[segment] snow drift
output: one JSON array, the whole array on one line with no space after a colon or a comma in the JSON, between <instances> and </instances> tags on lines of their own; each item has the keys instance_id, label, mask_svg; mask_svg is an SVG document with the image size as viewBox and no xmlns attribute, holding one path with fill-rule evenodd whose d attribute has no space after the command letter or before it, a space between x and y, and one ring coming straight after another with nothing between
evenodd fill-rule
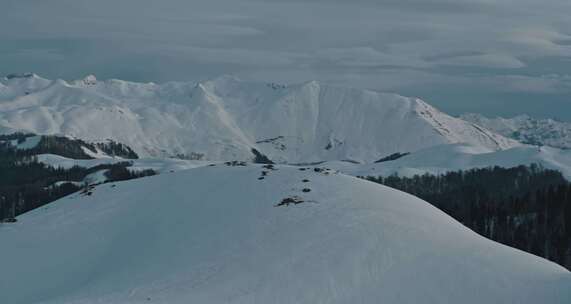
<instances>
[{"instance_id":1,"label":"snow drift","mask_svg":"<svg viewBox=\"0 0 571 304\"><path fill-rule=\"evenodd\" d=\"M273 168L234 163L238 166L219 165L199 168L126 182L98 186L90 196L74 195L21 216L18 223L0 226L1 260L0 292L3 302L13 304L46 303L378 303L569 303L571 299L571 273L556 264L480 237L427 203L402 192L330 171L277 166ZM287 198L299 203L277 206Z\"/></svg>"}]
</instances>

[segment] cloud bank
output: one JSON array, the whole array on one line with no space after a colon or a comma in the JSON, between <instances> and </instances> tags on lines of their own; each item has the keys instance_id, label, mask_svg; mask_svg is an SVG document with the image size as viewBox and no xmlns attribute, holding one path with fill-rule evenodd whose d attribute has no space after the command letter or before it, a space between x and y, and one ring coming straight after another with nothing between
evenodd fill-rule
<instances>
[{"instance_id":1,"label":"cloud bank","mask_svg":"<svg viewBox=\"0 0 571 304\"><path fill-rule=\"evenodd\" d=\"M199 80L230 73L245 79L298 82L316 79L333 84L366 88L420 96L452 113L476 110L480 112L514 114L525 112L538 116L551 116L555 113L562 118L571 119L571 17L571 2L560 0L533 1L529 0L344 0L213 0L209 1L179 0L152 1L148 0L51 0L4 0L0 16L0 73L31 71L53 78L75 79L94 72L99 78L121 78L139 81Z\"/></svg>"}]
</instances>

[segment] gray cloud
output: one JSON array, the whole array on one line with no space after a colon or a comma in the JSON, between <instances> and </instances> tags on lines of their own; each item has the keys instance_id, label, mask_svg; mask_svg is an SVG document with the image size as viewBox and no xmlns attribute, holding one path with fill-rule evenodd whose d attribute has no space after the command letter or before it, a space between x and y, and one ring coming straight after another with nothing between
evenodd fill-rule
<instances>
[{"instance_id":1,"label":"gray cloud","mask_svg":"<svg viewBox=\"0 0 571 304\"><path fill-rule=\"evenodd\" d=\"M448 111L456 113L473 109L474 97L482 98L481 111L490 113L501 112L515 114L522 111L536 111L538 103L547 102L558 106L552 112L571 120L569 73L571 54L571 2L560 0L316 0L212 0L208 1L186 0L100 0L96 1L76 0L3 0L0 16L0 72L33 71L51 78L78 78L93 72L100 78L125 78L140 81L195 80L230 73L247 79L297 82L316 79L335 84L390 91L422 97ZM549 115L544 110L536 115Z\"/></svg>"},{"instance_id":2,"label":"gray cloud","mask_svg":"<svg viewBox=\"0 0 571 304\"><path fill-rule=\"evenodd\" d=\"M512 75L498 76L487 80L494 82L498 85L500 90L504 90L508 92L524 92L546 94L567 94L571 92L571 75L563 75L554 74L550 75L544 75L533 77L518 75Z\"/></svg>"}]
</instances>

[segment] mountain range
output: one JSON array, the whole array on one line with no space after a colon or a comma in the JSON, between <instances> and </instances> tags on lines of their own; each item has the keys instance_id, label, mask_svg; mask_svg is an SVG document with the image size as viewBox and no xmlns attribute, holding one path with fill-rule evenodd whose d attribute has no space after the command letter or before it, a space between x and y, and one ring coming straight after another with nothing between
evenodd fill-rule
<instances>
[{"instance_id":1,"label":"mountain range","mask_svg":"<svg viewBox=\"0 0 571 304\"><path fill-rule=\"evenodd\" d=\"M0 133L23 132L64 135L94 142L111 140L128 145L141 157L173 157L206 160L250 160L260 155L280 163L302 163L337 160L349 160L359 162L373 162L394 153L406 153L444 144L467 143L491 152L519 146L518 142L461 119L447 115L419 99L372 91L331 86L314 81L300 84L286 85L250 82L227 76L197 83L171 82L162 84L129 82L120 80L98 81L93 75L77 81L49 80L34 74L5 76L0 85Z\"/></svg>"},{"instance_id":2,"label":"mountain range","mask_svg":"<svg viewBox=\"0 0 571 304\"><path fill-rule=\"evenodd\" d=\"M441 112L420 99L379 92L326 85L315 81L289 85L244 81L228 75L201 82L138 83L112 79L99 81L92 75L76 81L51 80L30 73L10 75L0 80L0 160L7 169L0 183L0 243L5 244L0 251L0 301L13 304L142 303L569 303L571 296L571 272L549 260L488 240L461 224L481 220L484 232L509 235L506 223L513 223L529 248L516 247L550 259L550 247L567 249L571 208L553 209L551 198L565 192L564 183L571 178L571 151L534 145L537 138L547 143L549 132L533 125L550 125L519 118L526 123L490 120L474 114L456 118ZM441 181L426 188L444 189L451 185L429 175L494 166L508 168L522 165L514 176L540 175L544 168L553 169L559 183L532 197L506 174L466 181L465 193L482 199L471 206L455 205L458 210L468 209L469 217L455 219L424 200L358 177L410 176L410 181ZM526 206L511 209L484 195L498 179L511 184ZM495 211L503 216L483 218L481 210ZM466 173L456 172L449 176L463 180ZM568 266L564 251L557 263Z\"/></svg>"},{"instance_id":3,"label":"mountain range","mask_svg":"<svg viewBox=\"0 0 571 304\"><path fill-rule=\"evenodd\" d=\"M479 114L469 113L461 116L460 118L478 125L509 138L531 145L548 146L564 149L571 149L571 123L548 118L549 119L536 119L526 115L521 115L510 118L501 118L503 117L489 118Z\"/></svg>"}]
</instances>

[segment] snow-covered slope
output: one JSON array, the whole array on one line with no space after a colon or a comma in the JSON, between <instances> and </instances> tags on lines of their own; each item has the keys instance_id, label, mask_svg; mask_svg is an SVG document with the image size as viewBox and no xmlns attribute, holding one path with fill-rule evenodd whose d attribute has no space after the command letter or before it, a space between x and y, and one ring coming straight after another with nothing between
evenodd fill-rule
<instances>
[{"instance_id":1,"label":"snow-covered slope","mask_svg":"<svg viewBox=\"0 0 571 304\"><path fill-rule=\"evenodd\" d=\"M227 76L199 83L168 83L160 85L127 82L118 80L98 81L92 75L81 81L66 82L62 80L51 81L32 74L4 79L0 91L0 132L26 131L41 134L64 134L88 140L101 141L109 138L132 147L140 156L175 156L192 159L229 160L237 159L248 160L253 158L252 148L276 161L292 163L349 159L360 161L373 161L384 155L404 151L410 152L436 145L450 143L469 143L492 151L516 146L516 142L456 118L450 117L418 99L363 90L334 87L314 82L288 86L246 82Z\"/></svg>"},{"instance_id":2,"label":"snow-covered slope","mask_svg":"<svg viewBox=\"0 0 571 304\"><path fill-rule=\"evenodd\" d=\"M485 151L480 148L464 144L455 144L453 145L443 145L429 148L415 152L392 161L378 163L360 164L339 161L322 163L321 165L355 176L388 176L394 174L405 176L421 175L426 173L433 174L439 174L451 171L465 170L475 168L482 168L496 166L508 168L524 165L538 164L546 168L560 171L567 179L571 180L571 151L547 147L539 147L525 145L510 149L492 152Z\"/></svg>"},{"instance_id":3,"label":"snow-covered slope","mask_svg":"<svg viewBox=\"0 0 571 304\"><path fill-rule=\"evenodd\" d=\"M401 192L342 174L277 166L274 170L252 165L235 167L216 165L120 183L97 186L91 196L74 195L21 216L18 223L0 225L0 238L2 242L0 288L3 303L17 304L40 303L48 304L87 303L312 303L569 303L571 299L571 273L554 263L484 239L425 202ZM298 204L276 206L286 198L305 201Z\"/></svg>"},{"instance_id":4,"label":"snow-covered slope","mask_svg":"<svg viewBox=\"0 0 571 304\"><path fill-rule=\"evenodd\" d=\"M571 149L571 123L559 121L551 119L535 119L526 115L522 115L511 118L488 118L479 114L463 114L461 118L508 137L526 143L536 145L545 145L563 149Z\"/></svg>"},{"instance_id":5,"label":"snow-covered slope","mask_svg":"<svg viewBox=\"0 0 571 304\"><path fill-rule=\"evenodd\" d=\"M398 158L394 160L377 163L357 163L346 161L331 161L305 165L311 167L325 167L340 171L351 176L387 176L395 174L402 176L410 176L427 174L440 174L452 171L464 170L497 166L505 168L509 168L524 165L528 166L534 164L540 165L545 168L560 171L567 179L571 180L571 151L547 147L540 147L525 145L509 149L491 152L484 149L466 144L448 144L424 149ZM131 170L139 170L152 169L159 173L165 173L212 165L220 162L191 160L150 158L128 160L132 163ZM39 161L54 167L70 168L74 166L89 168L99 165L124 162L124 159L107 157L103 158L84 160L79 160L67 158L58 155L42 154L37 156Z\"/></svg>"},{"instance_id":6,"label":"snow-covered slope","mask_svg":"<svg viewBox=\"0 0 571 304\"><path fill-rule=\"evenodd\" d=\"M104 157L93 159L73 159L64 157L59 155L49 154L41 154L37 156L37 160L40 162L55 168L61 168L68 169L77 166L85 168L91 168L99 165L108 164L115 164L127 161L133 164L128 168L131 170L138 171L150 169L155 171L158 173L165 173L190 169L209 165L213 163L209 161L189 160L166 158L149 158L128 160L121 158Z\"/></svg>"}]
</instances>

